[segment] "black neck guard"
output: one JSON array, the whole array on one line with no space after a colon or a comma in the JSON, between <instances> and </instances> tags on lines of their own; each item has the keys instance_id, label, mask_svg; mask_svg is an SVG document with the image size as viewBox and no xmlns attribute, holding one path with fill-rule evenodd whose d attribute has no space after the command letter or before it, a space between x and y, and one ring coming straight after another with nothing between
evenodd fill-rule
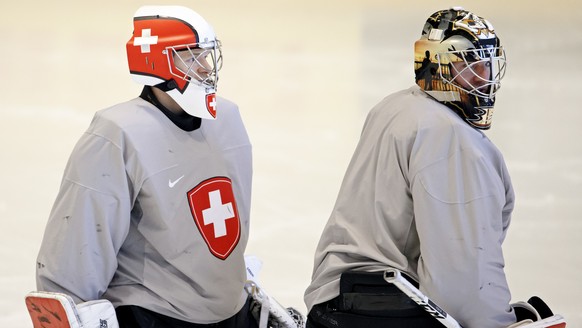
<instances>
[{"instance_id":1,"label":"black neck guard","mask_svg":"<svg viewBox=\"0 0 582 328\"><path fill-rule=\"evenodd\" d=\"M184 112L180 114L176 114L171 111L161 104L154 94L151 86L145 86L140 95L140 98L144 99L159 109L178 127L183 130L188 132L193 131L197 129L201 126L201 118L195 117L188 114Z\"/></svg>"}]
</instances>

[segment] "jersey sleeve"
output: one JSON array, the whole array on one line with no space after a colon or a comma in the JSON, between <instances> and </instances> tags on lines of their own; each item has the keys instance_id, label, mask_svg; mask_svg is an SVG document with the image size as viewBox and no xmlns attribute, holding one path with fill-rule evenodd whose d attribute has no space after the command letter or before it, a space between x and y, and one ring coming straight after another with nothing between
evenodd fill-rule
<instances>
[{"instance_id":1,"label":"jersey sleeve","mask_svg":"<svg viewBox=\"0 0 582 328\"><path fill-rule=\"evenodd\" d=\"M123 152L119 144L100 136L86 132L73 150L66 168L60 189L49 218L37 260L37 290L61 292L71 295L77 302L98 299L106 290L117 267L116 256L128 232L130 219L131 203L130 187L124 165Z\"/></svg>"},{"instance_id":2,"label":"jersey sleeve","mask_svg":"<svg viewBox=\"0 0 582 328\"><path fill-rule=\"evenodd\" d=\"M514 315L511 311L509 304L511 298L504 271L504 260L501 246L509 223L509 213L514 199L510 184L504 183L504 171L500 172L488 159L470 150L466 151L460 150L422 169L415 178L411 186L416 226L420 242L420 257L418 261L418 272L421 290L460 322L464 327L497 327L506 326L516 321Z\"/></svg>"}]
</instances>

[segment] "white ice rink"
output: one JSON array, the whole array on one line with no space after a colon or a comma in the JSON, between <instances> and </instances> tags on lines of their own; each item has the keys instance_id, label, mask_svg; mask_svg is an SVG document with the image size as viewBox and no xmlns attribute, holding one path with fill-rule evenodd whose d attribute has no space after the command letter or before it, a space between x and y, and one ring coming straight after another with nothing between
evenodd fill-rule
<instances>
[{"instance_id":1,"label":"white ice rink","mask_svg":"<svg viewBox=\"0 0 582 328\"><path fill-rule=\"evenodd\" d=\"M366 112L384 96L414 84L412 66L414 44L427 17L436 10L459 4L492 21L506 48L509 64L497 101L492 130L487 133L505 155L518 200L505 246L506 270L514 300L523 300L534 294L543 297L555 311L564 315L571 327L582 327L582 256L580 252L582 236L582 74L582 3L578 0L537 1L517 0L470 1L336 0L193 0L173 2L191 7L207 17L223 41L224 67L220 74L219 94L238 102L254 147L254 180L251 236L247 251L264 259L263 286L283 304L306 311L301 297L310 280L313 253L321 231L332 208L344 172L356 144ZM69 153L96 110L137 96L141 88L130 80L126 64L125 45L132 31L132 16L137 7L150 2L130 0L72 1L0 0L0 327L31 328L23 297L34 288L35 259L46 221Z\"/></svg>"}]
</instances>

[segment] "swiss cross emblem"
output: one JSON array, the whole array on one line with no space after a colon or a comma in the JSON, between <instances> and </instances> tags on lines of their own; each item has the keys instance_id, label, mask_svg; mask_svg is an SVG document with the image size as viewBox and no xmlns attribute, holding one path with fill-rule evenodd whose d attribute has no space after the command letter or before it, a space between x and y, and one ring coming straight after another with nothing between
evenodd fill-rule
<instances>
[{"instance_id":1,"label":"swiss cross emblem","mask_svg":"<svg viewBox=\"0 0 582 328\"><path fill-rule=\"evenodd\" d=\"M151 29L142 29L142 33L141 37L135 37L134 40L134 46L140 46L141 50L141 53L150 53L151 51L150 46L158 43L158 36L152 36L151 33Z\"/></svg>"},{"instance_id":2,"label":"swiss cross emblem","mask_svg":"<svg viewBox=\"0 0 582 328\"><path fill-rule=\"evenodd\" d=\"M212 117L216 118L216 97L215 93L211 93L206 95L206 103L207 109L212 116Z\"/></svg>"},{"instance_id":3,"label":"swiss cross emblem","mask_svg":"<svg viewBox=\"0 0 582 328\"><path fill-rule=\"evenodd\" d=\"M240 222L238 212L232 187L232 183L230 179L225 177L216 177L204 181L187 193L190 208L195 222L211 253L219 259L224 260L231 254L240 239Z\"/></svg>"}]
</instances>

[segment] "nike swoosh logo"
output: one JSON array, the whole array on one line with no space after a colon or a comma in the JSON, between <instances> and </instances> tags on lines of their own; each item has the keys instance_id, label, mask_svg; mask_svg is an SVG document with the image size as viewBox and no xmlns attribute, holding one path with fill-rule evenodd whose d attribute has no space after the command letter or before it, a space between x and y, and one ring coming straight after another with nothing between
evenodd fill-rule
<instances>
[{"instance_id":1,"label":"nike swoosh logo","mask_svg":"<svg viewBox=\"0 0 582 328\"><path fill-rule=\"evenodd\" d=\"M168 182L168 186L171 188L172 188L185 176L183 175L174 181L169 180Z\"/></svg>"}]
</instances>

